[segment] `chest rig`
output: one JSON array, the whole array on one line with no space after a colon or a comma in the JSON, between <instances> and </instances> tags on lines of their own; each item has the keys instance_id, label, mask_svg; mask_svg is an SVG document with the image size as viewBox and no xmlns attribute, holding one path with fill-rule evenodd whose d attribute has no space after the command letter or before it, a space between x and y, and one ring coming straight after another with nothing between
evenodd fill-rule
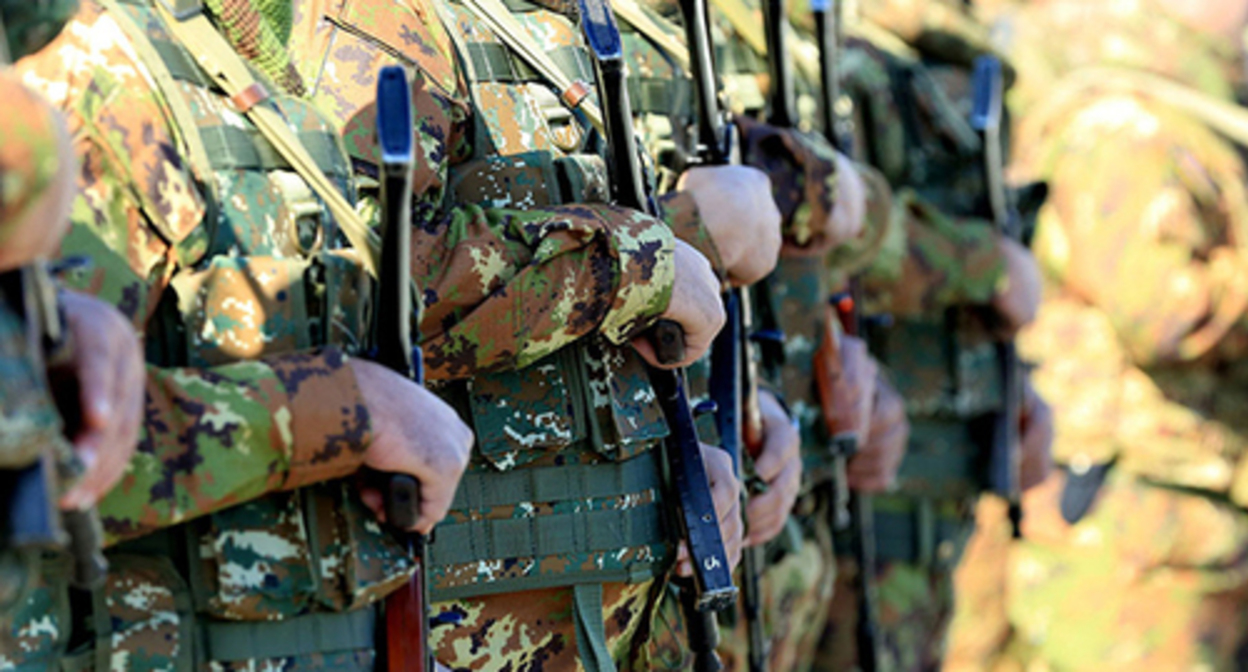
<instances>
[{"instance_id":1,"label":"chest rig","mask_svg":"<svg viewBox=\"0 0 1248 672\"><path fill-rule=\"evenodd\" d=\"M642 582L666 570L674 534L669 533L660 500L660 463L654 451L668 432L641 361L630 348L614 346L598 336L589 336L526 368L478 375L448 394L470 420L477 435L477 453L457 492L450 516L440 525L429 552L435 601L551 587L575 586L577 619L601 622L601 610L592 614L593 592L607 582ZM468 7L452 3L442 7L467 80L475 121L472 159L452 166L449 181L454 201L518 209L605 201L608 193L605 165L597 151L600 139L587 124ZM593 83L594 73L575 21L551 9L521 0L510 0L512 15L571 79Z\"/></svg>"},{"instance_id":2,"label":"chest rig","mask_svg":"<svg viewBox=\"0 0 1248 672\"><path fill-rule=\"evenodd\" d=\"M373 610L356 608L375 602L411 572L405 553L381 530L350 484L339 480L268 496L115 546L108 554L112 569L106 587L93 596L91 609L74 608L77 640L86 632L89 641L70 652L67 662L72 669L107 669L156 659L174 669L197 669L215 661L332 660L334 669L371 669ZM149 70L168 119L196 150L188 152L207 207L201 223L174 244L176 260L169 291L161 297L148 326L147 360L161 367L206 367L327 346L355 352L366 330L370 282L322 201L249 120L237 112L197 64L192 48L175 40L151 5L143 0L120 0L102 3L129 39L140 62ZM287 96L275 95L266 103L279 112L324 173L346 196L351 197L351 169L335 130L311 105ZM262 320L240 319L229 307L249 306ZM160 639L159 647L144 639L144 631Z\"/></svg>"}]
</instances>

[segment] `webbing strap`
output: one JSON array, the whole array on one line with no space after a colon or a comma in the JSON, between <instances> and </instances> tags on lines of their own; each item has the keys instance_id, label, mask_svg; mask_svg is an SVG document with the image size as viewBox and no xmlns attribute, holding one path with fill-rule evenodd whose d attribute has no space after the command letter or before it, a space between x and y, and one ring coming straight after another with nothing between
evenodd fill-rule
<instances>
[{"instance_id":1,"label":"webbing strap","mask_svg":"<svg viewBox=\"0 0 1248 672\"><path fill-rule=\"evenodd\" d=\"M450 518L440 526L435 540L428 548L431 564L446 566L489 560L606 552L622 548L634 548L658 543L664 535L664 514L655 503L589 511L577 510L516 518L481 519L480 513L491 508L532 504L541 509L571 501L579 508L588 500L638 494L660 487L657 464L653 453L647 453L622 464L575 465L518 470L505 473L468 473L460 482L451 510L465 513L463 523Z\"/></svg>"},{"instance_id":2,"label":"webbing strap","mask_svg":"<svg viewBox=\"0 0 1248 672\"><path fill-rule=\"evenodd\" d=\"M465 7L484 23L488 25L498 38L521 59L544 77L546 81L558 90L560 99L567 104L568 92L576 91L578 83L573 81L515 18L507 6L500 0L463 0ZM587 96L576 100L580 103L574 107L582 112L597 131L603 132L603 116L601 110Z\"/></svg>"},{"instance_id":3,"label":"webbing strap","mask_svg":"<svg viewBox=\"0 0 1248 672\"><path fill-rule=\"evenodd\" d=\"M723 13L739 37L760 57L766 58L767 54L766 39L761 19L741 0L711 0L714 5Z\"/></svg>"},{"instance_id":4,"label":"webbing strap","mask_svg":"<svg viewBox=\"0 0 1248 672\"><path fill-rule=\"evenodd\" d=\"M601 584L584 584L573 587L574 617L576 621L576 632L578 652L581 664L585 672L615 672L615 665L606 644L605 625L603 619L603 592Z\"/></svg>"},{"instance_id":5,"label":"webbing strap","mask_svg":"<svg viewBox=\"0 0 1248 672\"><path fill-rule=\"evenodd\" d=\"M274 110L261 103L244 105L243 112L286 159L294 169L325 202L344 233L359 254L361 262L368 273L377 277L379 242L376 235L324 173L280 115ZM263 90L242 58L217 31L201 10L181 19L175 18L162 1L156 1L155 7L171 33L194 53L201 68L235 101L255 99L254 94Z\"/></svg>"},{"instance_id":6,"label":"webbing strap","mask_svg":"<svg viewBox=\"0 0 1248 672\"><path fill-rule=\"evenodd\" d=\"M465 47L478 81L509 82L543 81L542 75L516 56L513 52L504 45L494 42L468 42ZM562 46L548 53L552 60L563 72L573 73L575 78L585 81L593 81L594 73L583 49L576 46Z\"/></svg>"},{"instance_id":7,"label":"webbing strap","mask_svg":"<svg viewBox=\"0 0 1248 672\"><path fill-rule=\"evenodd\" d=\"M375 644L376 613L372 606L348 612L315 613L277 621L247 622L210 622L201 626L208 660L216 661L240 661L301 656L319 653L372 649Z\"/></svg>"},{"instance_id":8,"label":"webbing strap","mask_svg":"<svg viewBox=\"0 0 1248 672\"><path fill-rule=\"evenodd\" d=\"M684 71L690 72L690 59L687 47L676 35L681 31L664 17L652 15L634 0L612 0L611 4L616 16L624 20L638 32L658 47Z\"/></svg>"}]
</instances>

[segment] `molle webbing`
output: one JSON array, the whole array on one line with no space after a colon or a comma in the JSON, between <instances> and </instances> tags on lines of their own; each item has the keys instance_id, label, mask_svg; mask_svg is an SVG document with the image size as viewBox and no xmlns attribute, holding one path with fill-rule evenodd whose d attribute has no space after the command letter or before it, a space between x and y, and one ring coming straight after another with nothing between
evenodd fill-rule
<instances>
[{"instance_id":1,"label":"molle webbing","mask_svg":"<svg viewBox=\"0 0 1248 672\"><path fill-rule=\"evenodd\" d=\"M986 475L987 453L985 445L973 429L974 424L964 421L911 417L911 432L903 462L899 470L898 481L902 490L915 496L941 498L973 497L984 491L987 485ZM988 415L975 422L989 422Z\"/></svg>"},{"instance_id":2,"label":"molle webbing","mask_svg":"<svg viewBox=\"0 0 1248 672\"><path fill-rule=\"evenodd\" d=\"M350 612L312 613L279 621L263 622L233 622L217 621L203 623L200 629L208 661L254 661L267 659L306 656L311 654L367 650L373 647L376 640L375 622L377 613L371 606Z\"/></svg>"},{"instance_id":3,"label":"molle webbing","mask_svg":"<svg viewBox=\"0 0 1248 672\"><path fill-rule=\"evenodd\" d=\"M657 491L661 485L656 451L648 451L625 462L526 468L503 472L469 472L459 484L450 516L439 526L429 549L429 563L436 573L455 566L506 566L517 559L534 558L538 563L555 556L587 556L662 544L667 537L665 513L656 500L589 511L582 510L593 500L624 498ZM620 582L634 583L654 578L665 559L658 557L616 569L588 568L573 562L557 573L482 581L469 579L450 586L431 581L434 601L552 587ZM492 508L533 508L515 517L484 519Z\"/></svg>"},{"instance_id":4,"label":"molle webbing","mask_svg":"<svg viewBox=\"0 0 1248 672\"><path fill-rule=\"evenodd\" d=\"M629 96L634 114L651 114L669 116L679 120L689 117L691 112L691 88L687 79L682 76L670 79L653 77L630 76L627 81Z\"/></svg>"},{"instance_id":5,"label":"molle webbing","mask_svg":"<svg viewBox=\"0 0 1248 672\"><path fill-rule=\"evenodd\" d=\"M546 77L533 68L506 46L496 42L465 42L465 48L476 80L482 82L516 83L546 81ZM595 77L592 64L584 50L575 46L564 46L545 52L559 69L575 81L593 82Z\"/></svg>"}]
</instances>

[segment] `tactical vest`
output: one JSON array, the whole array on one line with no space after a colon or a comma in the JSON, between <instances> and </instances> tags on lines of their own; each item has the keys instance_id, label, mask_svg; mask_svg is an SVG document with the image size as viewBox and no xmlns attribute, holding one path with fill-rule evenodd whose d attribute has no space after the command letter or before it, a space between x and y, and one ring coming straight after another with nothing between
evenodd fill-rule
<instances>
[{"instance_id":1,"label":"tactical vest","mask_svg":"<svg viewBox=\"0 0 1248 672\"><path fill-rule=\"evenodd\" d=\"M478 375L445 393L470 419L477 436L476 455L458 490L451 511L429 548L434 600L445 600L552 587L580 586L574 594L577 618L600 630L602 613L593 613L592 591L607 582L641 582L658 577L669 565L675 537L663 505L659 447L668 430L650 387L643 363L631 348L615 346L598 336L588 336L524 369ZM597 151L600 140L558 98L470 9L452 2L443 8L468 81L475 122L475 157L452 167L450 181L455 201L524 209L564 203L604 202L607 197L606 166ZM571 79L593 82L593 69L576 24L560 14L524 0L510 0L513 16L542 43Z\"/></svg>"},{"instance_id":2,"label":"tactical vest","mask_svg":"<svg viewBox=\"0 0 1248 672\"><path fill-rule=\"evenodd\" d=\"M214 661L251 662L372 670L374 603L410 575L412 565L404 550L382 531L349 482L335 481L264 497L113 547L108 554L111 568L105 587L83 602L66 600L63 568L46 568L47 583L28 611L32 619L51 617L60 637L31 661L53 667L60 652L62 669L201 668ZM328 209L252 124L235 110L198 66L191 50L171 37L153 8L142 0L123 0L111 12L156 83L168 117L182 134L199 134L209 165L193 166L208 181L202 185L208 208L201 224L175 243L177 265L171 287L148 324L147 359L153 365L201 367L331 345L353 352L366 330L370 283L345 243ZM270 103L283 115L326 174L351 198L351 169L335 130L309 103L275 94ZM265 319L250 325L214 308L232 301L256 305ZM66 245L70 252L91 252L89 240L78 250L72 233ZM71 612L76 623L72 650L66 651ZM122 264L106 272L134 274Z\"/></svg>"}]
</instances>

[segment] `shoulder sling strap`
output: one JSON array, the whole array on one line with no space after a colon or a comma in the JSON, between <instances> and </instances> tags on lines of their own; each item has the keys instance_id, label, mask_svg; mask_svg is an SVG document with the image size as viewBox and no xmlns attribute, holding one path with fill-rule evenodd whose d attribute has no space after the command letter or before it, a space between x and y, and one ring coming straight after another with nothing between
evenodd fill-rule
<instances>
[{"instance_id":1,"label":"shoulder sling strap","mask_svg":"<svg viewBox=\"0 0 1248 672\"><path fill-rule=\"evenodd\" d=\"M479 19L490 27L501 41L526 63L559 90L560 100L571 109L579 109L598 132L603 130L603 116L601 110L588 98L593 84L572 81L529 33L512 15L510 9L499 0L463 0L463 4Z\"/></svg>"},{"instance_id":2,"label":"shoulder sling strap","mask_svg":"<svg viewBox=\"0 0 1248 672\"><path fill-rule=\"evenodd\" d=\"M375 234L321 170L311 155L277 112L260 104L269 98L269 92L255 78L243 60L213 26L197 3L189 10L175 16L163 0L155 0L156 9L173 35L193 52L199 65L225 92L237 109L246 115L278 152L325 202L349 241L361 253L361 262L370 275L377 276L379 242Z\"/></svg>"}]
</instances>

